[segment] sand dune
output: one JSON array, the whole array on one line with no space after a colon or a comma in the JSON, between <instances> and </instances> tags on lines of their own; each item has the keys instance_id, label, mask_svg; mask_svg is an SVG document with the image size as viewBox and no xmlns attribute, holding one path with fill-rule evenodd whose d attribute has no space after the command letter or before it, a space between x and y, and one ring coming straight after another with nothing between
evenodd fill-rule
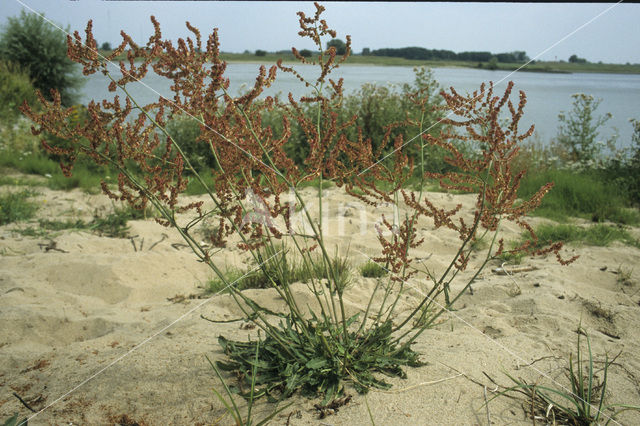
<instances>
[{"instance_id":1,"label":"sand dune","mask_svg":"<svg viewBox=\"0 0 640 426\"><path fill-rule=\"evenodd\" d=\"M221 388L205 358L222 359L217 336L241 340L256 333L239 323L214 324L199 318L234 319L241 314L231 297L222 295L202 299L202 285L214 275L182 245L178 234L149 220L130 221L132 239L107 238L85 231L60 231L41 237L26 237L14 232L26 223L0 226L0 421L15 413L30 414L12 393L16 392L36 410L47 409L30 420L31 424L210 424L221 418L225 411L210 389ZM483 387L475 382L491 385L483 371L503 384L510 384L503 371L534 381L566 383L561 370L576 344L579 323L588 331L597 360L622 352L609 372L609 401L640 405L640 270L634 270L629 283L618 282L617 268L629 270L640 264L640 250L617 243L609 247L568 247L566 253L581 255L573 265L561 266L551 257L526 260L524 264L536 267L511 277L492 273L489 267L474 285L474 295L465 295L447 321L422 335L415 346L427 366L407 369L408 379L389 379L394 386L390 391L372 391L366 398L376 425L435 424L487 424ZM362 205L335 188L325 191L327 242L350 256L354 267L366 262L366 256L376 255L379 246L372 226L382 213L393 215L391 206L376 210L362 210ZM38 188L39 218L81 218L89 221L95 212L108 212L113 206L106 196ZM312 400L299 397L273 424L305 425L310 424L353 425L370 424L364 396L352 392L354 399L332 416L319 420ZM457 234L446 231L433 232L427 222L418 226L426 241L418 254L431 269L443 268L457 248ZM492 424L531 424L518 402L500 397L488 405ZM346 307L351 314L363 310L376 280L357 276L347 294ZM246 268L249 257L233 247L216 255L216 261L228 267ZM451 207L463 202L465 212L471 212L473 195L428 194L436 202ZM272 310L284 306L274 290L246 290ZM303 305L315 303L302 283L293 286ZM399 311L408 310L421 288L408 290ZM621 424L640 424L640 414L628 413L620 417ZM509 226L504 231L507 238L517 238L519 229ZM273 408L261 402L257 416ZM317 191L305 190L312 206ZM221 424L232 424L228 416Z\"/></svg>"}]
</instances>

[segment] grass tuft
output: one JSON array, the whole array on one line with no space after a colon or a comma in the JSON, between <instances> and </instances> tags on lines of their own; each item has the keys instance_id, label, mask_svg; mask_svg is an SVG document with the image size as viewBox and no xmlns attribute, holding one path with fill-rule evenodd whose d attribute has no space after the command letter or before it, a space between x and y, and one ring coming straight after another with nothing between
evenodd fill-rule
<instances>
[{"instance_id":1,"label":"grass tuft","mask_svg":"<svg viewBox=\"0 0 640 426\"><path fill-rule=\"evenodd\" d=\"M34 227L30 226L26 228L14 230L19 234L24 236L39 237L47 236L52 231L59 231L73 229L86 229L90 226L82 220L78 219L76 220L57 221L45 220L39 220L39 227Z\"/></svg>"},{"instance_id":2,"label":"grass tuft","mask_svg":"<svg viewBox=\"0 0 640 426\"><path fill-rule=\"evenodd\" d=\"M330 280L334 282L338 291L343 292L351 282L352 278L351 269L351 265L348 256L341 256L336 252L333 258L330 259L332 268L335 274L335 280L329 276L329 272L320 258L313 259L311 271L305 270L304 265L302 268L302 272L298 281L307 282L313 278Z\"/></svg>"},{"instance_id":3,"label":"grass tuft","mask_svg":"<svg viewBox=\"0 0 640 426\"><path fill-rule=\"evenodd\" d=\"M531 384L522 379L506 374L514 385L497 394L493 399L502 395L523 400L523 407L534 423L538 420L543 420L548 424L590 425L603 423L608 424L612 421L621 413L628 410L640 411L640 407L624 404L613 404L605 405L608 375L608 368L613 364L614 360L605 359L603 368L599 372L594 369L594 360L589 337L580 327L578 331L577 353L574 361L573 353L570 355L566 373L570 383L570 390L565 388L559 389L536 384ZM580 342L580 334L586 335L588 353L586 358ZM602 380L596 376L602 371Z\"/></svg>"},{"instance_id":4,"label":"grass tuft","mask_svg":"<svg viewBox=\"0 0 640 426\"><path fill-rule=\"evenodd\" d=\"M250 272L234 268L228 269L225 274L225 278L229 283L233 283L235 288L239 290L252 289L262 289L269 288L274 285L280 286L297 282L308 282L313 279L328 279L327 271L320 259L314 259L310 266L300 263L293 262L287 258L284 252L280 255L275 255L266 250L264 258L269 260L264 263L262 269L255 269ZM337 276L336 286L339 291L343 291L351 281L351 267L348 257L341 257L336 254L331 260L335 272ZM216 277L210 280L205 287L207 292L214 293L225 290L226 286L221 278Z\"/></svg>"},{"instance_id":5,"label":"grass tuft","mask_svg":"<svg viewBox=\"0 0 640 426\"><path fill-rule=\"evenodd\" d=\"M3 225L15 222L28 220L34 216L38 208L36 204L28 199L38 194L30 190L23 190L21 191L8 193L0 196L0 225Z\"/></svg>"},{"instance_id":6,"label":"grass tuft","mask_svg":"<svg viewBox=\"0 0 640 426\"><path fill-rule=\"evenodd\" d=\"M633 269L624 268L621 264L615 272L617 276L616 280L618 284L630 287L634 285L634 281L632 277L633 273Z\"/></svg>"},{"instance_id":7,"label":"grass tuft","mask_svg":"<svg viewBox=\"0 0 640 426\"><path fill-rule=\"evenodd\" d=\"M14 231L24 236L39 237L46 236L51 232L66 230L89 230L99 235L114 238L127 238L129 233L128 221L131 220L141 219L153 216L154 212L147 209L141 211L128 206L121 208L115 208L113 212L103 217L97 216L90 222L86 222L80 219L74 220L70 219L62 221L60 220L50 220L46 219L38 221L38 227L31 226Z\"/></svg>"},{"instance_id":8,"label":"grass tuft","mask_svg":"<svg viewBox=\"0 0 640 426\"><path fill-rule=\"evenodd\" d=\"M537 227L535 232L538 237L538 248L549 242L582 243L595 246L606 246L615 241L619 241L625 244L640 248L640 242L636 239L626 230L619 226L599 224L586 227L582 227L568 224L559 224L555 225L541 225ZM525 240L530 238L527 232L522 236Z\"/></svg>"},{"instance_id":9,"label":"grass tuft","mask_svg":"<svg viewBox=\"0 0 640 426\"><path fill-rule=\"evenodd\" d=\"M387 270L371 260L360 267L360 273L363 277L368 278L379 278L384 276L387 274Z\"/></svg>"},{"instance_id":10,"label":"grass tuft","mask_svg":"<svg viewBox=\"0 0 640 426\"><path fill-rule=\"evenodd\" d=\"M251 272L246 272L239 269L231 268L225 271L224 276L228 283L240 290L251 288L264 288L265 283L263 277L259 271ZM229 292L223 280L217 276L215 278L211 279L206 283L205 288L208 293Z\"/></svg>"},{"instance_id":11,"label":"grass tuft","mask_svg":"<svg viewBox=\"0 0 640 426\"><path fill-rule=\"evenodd\" d=\"M129 228L127 223L130 218L129 214L124 210L117 210L112 213L104 217L97 217L92 221L92 225L88 228L100 235L112 238L126 238L128 235Z\"/></svg>"}]
</instances>

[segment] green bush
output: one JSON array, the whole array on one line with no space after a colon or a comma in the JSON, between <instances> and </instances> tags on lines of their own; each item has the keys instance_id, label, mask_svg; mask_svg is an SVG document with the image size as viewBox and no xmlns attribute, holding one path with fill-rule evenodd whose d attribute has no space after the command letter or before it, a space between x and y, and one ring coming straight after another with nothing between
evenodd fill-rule
<instances>
[{"instance_id":1,"label":"green bush","mask_svg":"<svg viewBox=\"0 0 640 426\"><path fill-rule=\"evenodd\" d=\"M618 186L605 180L595 172L578 172L566 170L544 170L526 175L521 184L518 194L520 198L527 198L533 195L545 182L554 182L555 186L543 199L540 206L534 214L558 220L563 220L570 216L587 218L597 222L608 220L624 223L637 223L638 215L626 213L627 201L625 194Z\"/></svg>"},{"instance_id":2,"label":"green bush","mask_svg":"<svg viewBox=\"0 0 640 426\"><path fill-rule=\"evenodd\" d=\"M337 125L343 125L357 115L356 125L348 128L344 134L354 141L358 136L356 128L361 127L363 137L373 140L373 149L378 149L385 135L387 126L410 119L415 123L391 132L392 139L382 152L381 157L393 151L393 137L401 135L407 146L408 154L419 162L421 138L415 137L423 130L429 129L427 133L438 134L443 126L437 122L442 117L442 113L432 108L441 105L442 99L438 93L439 86L431 71L425 68L415 68L415 81L398 88L365 83L357 92L345 96L337 110ZM170 120L165 128L187 155L195 168L202 171L216 167L215 160L207 143L198 139L201 133L200 124L196 119L186 116L177 116ZM285 145L286 152L299 166L308 155L307 137L297 120L291 120L291 139L300 143ZM281 137L284 130L282 117L288 114L283 108L274 107L262 110L262 127L271 129L276 137ZM444 160L444 151L438 147L426 146L424 152L427 168L423 171L440 172L448 171L452 168ZM424 114L409 100L407 94L420 90L428 96ZM317 110L307 104L301 104L303 115L307 117L315 117ZM190 189L194 194L199 192L197 186Z\"/></svg>"},{"instance_id":3,"label":"green bush","mask_svg":"<svg viewBox=\"0 0 640 426\"><path fill-rule=\"evenodd\" d=\"M187 188L184 194L191 195L202 195L207 193L207 190L203 184L199 181L197 179L189 178ZM213 176L210 171L204 171L200 173L201 177L207 186L209 188L213 188L215 183Z\"/></svg>"},{"instance_id":4,"label":"green bush","mask_svg":"<svg viewBox=\"0 0 640 426\"><path fill-rule=\"evenodd\" d=\"M52 160L37 152L27 151L20 152L12 149L7 149L2 152L2 156L0 159L0 166L10 167L23 173L30 174L45 175L49 174L52 175L58 171L59 169L58 165Z\"/></svg>"},{"instance_id":5,"label":"green bush","mask_svg":"<svg viewBox=\"0 0 640 426\"><path fill-rule=\"evenodd\" d=\"M498 69L498 58L494 56L493 57L492 56L487 64L487 69L491 70L495 70Z\"/></svg>"},{"instance_id":6,"label":"green bush","mask_svg":"<svg viewBox=\"0 0 640 426\"><path fill-rule=\"evenodd\" d=\"M440 87L431 70L424 67L414 68L415 78L412 84L405 83L398 91L392 86L378 86L374 84L365 84L356 92L346 97L340 118L341 123L346 122L357 114L356 126L352 126L347 134L348 138L357 139L356 131L358 127L362 129L364 138L371 138L374 150L378 148L385 135L388 126L408 120L407 124L391 132L391 139L381 155L387 155L394 150L393 141L395 137L402 136L403 142L406 146L406 153L418 163L420 162L421 148L421 138L416 136L422 132L438 135L443 128L439 121L444 114L437 108L442 105L443 100L439 93ZM444 161L444 151L439 148L426 144L424 155L425 171L442 172L451 170L450 166ZM409 94L420 91L427 101L424 106L424 110L410 100Z\"/></svg>"},{"instance_id":7,"label":"green bush","mask_svg":"<svg viewBox=\"0 0 640 426\"><path fill-rule=\"evenodd\" d=\"M611 138L605 141L599 141L596 139L599 135L599 128L607 122L612 117L610 113L604 115L596 118L594 114L602 99L595 100L593 96L580 93L571 96L574 100L572 109L568 114L562 113L557 116L560 123L557 139L559 143L567 149L571 157L570 160L583 165L593 162L599 158L605 146L613 147L615 143L615 138Z\"/></svg>"},{"instance_id":8,"label":"green bush","mask_svg":"<svg viewBox=\"0 0 640 426\"><path fill-rule=\"evenodd\" d=\"M546 178L556 183L556 188L546 196L541 209L537 214L560 219L569 215L590 216L598 220L610 220L620 223L631 224L640 222L640 212L631 208L640 204L640 122L632 118L631 123L634 131L629 148L621 149L611 149L611 153L606 156L597 148L598 155L592 160L577 162L570 147L555 141L545 144L539 140L524 146L519 160L512 163L513 170L536 170L535 176L525 176L519 195L531 194L536 183Z\"/></svg>"},{"instance_id":9,"label":"green bush","mask_svg":"<svg viewBox=\"0 0 640 426\"><path fill-rule=\"evenodd\" d=\"M0 167L5 167L17 170L22 173L38 175L48 177L47 181L43 185L52 189L67 190L78 188L94 193L99 191L98 188L102 180L110 182L110 173L106 167L102 168L100 173L97 173L98 167L94 165L88 166L88 164L83 162L74 167L72 176L68 178L63 175L58 162L48 157L39 150L37 146L32 146L27 141L16 145L26 147L21 150L14 146L5 147L0 150ZM0 132L1 136L6 132ZM22 135L23 137L28 138L28 136ZM110 172L115 176L114 172Z\"/></svg>"},{"instance_id":10,"label":"green bush","mask_svg":"<svg viewBox=\"0 0 640 426\"><path fill-rule=\"evenodd\" d=\"M61 156L42 149L41 141L43 137L49 144L66 148L72 147L72 141L45 132L40 136L34 136L30 130L31 123L25 119L18 119L17 121L0 125L0 166L8 167L27 174L34 174L48 177L47 186L53 189L67 189L80 188L94 193L102 180L110 181L109 176L116 176L117 172L112 168L105 167L83 159L75 164L70 178L65 178L60 167ZM83 125L87 119L87 112L86 107L79 105L74 105L74 112L68 120L70 126Z\"/></svg>"},{"instance_id":11,"label":"green bush","mask_svg":"<svg viewBox=\"0 0 640 426\"><path fill-rule=\"evenodd\" d=\"M18 108L25 101L31 105L35 105L37 98L30 78L28 72L16 65L4 62L0 62L0 120L9 123L13 123L21 114Z\"/></svg>"},{"instance_id":12,"label":"green bush","mask_svg":"<svg viewBox=\"0 0 640 426\"><path fill-rule=\"evenodd\" d=\"M630 121L633 128L633 132L630 147L625 156L620 159L616 158L610 162L605 169L608 178L614 182L625 191L630 202L635 205L640 205L640 120L632 119Z\"/></svg>"},{"instance_id":13,"label":"green bush","mask_svg":"<svg viewBox=\"0 0 640 426\"><path fill-rule=\"evenodd\" d=\"M632 138L632 150L633 154L630 163L630 169L627 175L630 179L628 189L631 199L636 203L640 203L640 120L632 119L631 121L634 131Z\"/></svg>"},{"instance_id":14,"label":"green bush","mask_svg":"<svg viewBox=\"0 0 640 426\"><path fill-rule=\"evenodd\" d=\"M345 130L345 134L349 140L357 140L359 127L362 131L362 138L371 139L374 152L379 149L387 130L388 126L403 122L408 124L399 127L391 132L391 139L381 153L380 159L394 150L393 141L395 137L402 136L409 156L413 157L417 164L420 160L422 139L416 136L423 131L436 135L444 128L439 122L444 114L437 107L442 105L443 100L439 94L440 88L431 71L423 67L414 69L415 79L412 84L405 84L401 87L387 86L365 83L359 90L343 97L341 105L335 108L337 114L336 123L339 127L357 116L356 123ZM307 136L296 120L291 120L291 139L300 143L285 145L286 152L297 164L301 164L308 154ZM426 146L424 152L425 171L438 172L450 171L452 167L444 161L444 151L438 147ZM276 136L281 137L283 130L282 120L283 110L275 108L262 112L262 126L271 128ZM408 94L421 90L427 100L423 110L409 99ZM301 104L302 114L308 118L314 118L318 109L307 104Z\"/></svg>"},{"instance_id":15,"label":"green bush","mask_svg":"<svg viewBox=\"0 0 640 426\"><path fill-rule=\"evenodd\" d=\"M31 123L25 118L19 118L13 122L0 120L0 166L9 165L8 163L14 162L20 158L24 158L32 154L41 152L40 147L40 141L38 137L33 135L30 130Z\"/></svg>"},{"instance_id":16,"label":"green bush","mask_svg":"<svg viewBox=\"0 0 640 426\"><path fill-rule=\"evenodd\" d=\"M19 17L9 17L7 23L0 34L0 60L14 63L27 70L33 82L34 87L40 90L45 97L51 98L50 89L55 89L60 92L63 105L68 106L73 104L77 96L75 91L83 81L78 74L76 66L67 56L67 46L65 34L47 22L39 15L22 11Z\"/></svg>"},{"instance_id":17,"label":"green bush","mask_svg":"<svg viewBox=\"0 0 640 426\"><path fill-rule=\"evenodd\" d=\"M196 170L204 171L215 167L215 159L207 142L198 140L201 134L200 123L194 118L187 116L178 116L168 121L166 129L169 134L185 153L189 160Z\"/></svg>"}]
</instances>

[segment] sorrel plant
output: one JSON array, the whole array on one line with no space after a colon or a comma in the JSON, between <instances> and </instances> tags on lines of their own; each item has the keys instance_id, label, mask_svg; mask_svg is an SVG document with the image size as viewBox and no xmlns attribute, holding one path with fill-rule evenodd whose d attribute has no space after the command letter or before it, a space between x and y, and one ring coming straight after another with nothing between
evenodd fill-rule
<instances>
[{"instance_id":1,"label":"sorrel plant","mask_svg":"<svg viewBox=\"0 0 640 426\"><path fill-rule=\"evenodd\" d=\"M403 366L420 366L419 356L410 345L455 304L489 261L506 250L497 235L502 221L514 221L536 238L523 216L536 207L551 185L544 185L530 200L518 201L515 194L523 173L514 174L509 164L518 153L517 144L529 136L534 128L519 134L518 124L527 99L522 91L517 106L510 101L512 83L502 96L494 96L493 85L467 96L442 92L447 109L460 119L443 121L449 130L436 136L425 132L429 110L428 88L409 95L409 99L421 113L388 127L382 139L374 142L353 129L357 118L338 124L337 119L343 93L343 79L335 81L329 75L349 57L350 37L345 55L338 57L334 48L323 48L325 39L337 35L321 17L324 8L317 4L312 18L299 11L300 36L312 39L318 51L309 59L292 50L299 62L317 66L318 77L309 80L291 66L261 67L253 88L239 98L230 96L225 62L220 59L217 29L203 42L200 31L186 23L194 38L163 41L159 23L151 16L155 31L145 46L139 46L123 31L123 41L108 58L100 57L89 21L84 41L77 32L68 39L69 57L83 65L84 75L101 72L111 79L109 91L120 90L126 97L89 103L87 123L70 125L71 110L64 108L56 92L51 103L40 94L42 109L38 113L25 105L22 110L35 122L34 133L47 132L69 142L60 147L43 142L45 148L62 157L61 169L70 176L76 159L84 157L119 170L117 189L102 183L102 189L109 196L143 210L149 203L159 211L158 223L175 228L200 260L208 265L229 290L246 320L252 321L266 337L257 341L237 342L219 338L229 361L217 363L220 368L235 371L251 389L250 397L284 398L298 390L323 397L325 404L344 392L344 381L351 381L358 391L390 386L375 373L405 377ZM374 260L391 273L378 281L363 312L348 317L344 298L350 287L339 285L341 277L323 235L323 184L327 179L372 207L404 201L407 211L404 218L382 219L390 234L377 229L382 251ZM216 260L216 252L233 238L238 247L249 252L286 305L285 312L272 312L234 287ZM447 227L459 233L460 247L444 271L416 269L413 253L424 241L415 224L423 219L432 220L434 228ZM199 142L207 146L214 161L212 185L208 184L167 129L167 121L186 116L200 122ZM421 189L416 193L403 189L417 166L421 176L420 189L430 177L440 179L445 188L478 192L473 218L464 220L460 206L450 210L435 206ZM172 81L173 97L142 106L129 94L128 85L145 76L149 68ZM312 93L296 100L290 93L286 102L272 97L257 101L264 89L274 82L278 70L295 75ZM313 276L307 283L317 307L302 306L294 293L287 263L296 260L310 270L323 270L323 280ZM485 257L465 285L452 292L452 282L468 267L476 239L487 233L493 236ZM309 153L301 166L287 156L285 146L299 142L290 138L289 129L294 119L304 131ZM425 172L425 150L430 146L443 148L455 173L439 174ZM409 314L398 315L398 303L405 287L414 282L428 289ZM203 201L184 203L180 199L190 179L198 181L215 207L205 211ZM310 180L318 181L317 222L307 207L299 189ZM283 111L282 136L275 138L271 128L262 124L261 113L279 108ZM217 232L211 235L211 249L195 238L195 227L205 219L217 224ZM528 241L510 252L559 253L560 243L540 250ZM107 63L128 48L128 63L120 62L121 77L112 75ZM300 208L310 231L300 232L291 226L291 213ZM407 142L397 129L406 126L418 127L421 136ZM457 148L461 143L477 147L477 154L470 156ZM258 221L250 199L262 199ZM303 114L303 105L310 105L317 111L313 117ZM510 122L504 128L500 123L505 109Z\"/></svg>"}]
</instances>

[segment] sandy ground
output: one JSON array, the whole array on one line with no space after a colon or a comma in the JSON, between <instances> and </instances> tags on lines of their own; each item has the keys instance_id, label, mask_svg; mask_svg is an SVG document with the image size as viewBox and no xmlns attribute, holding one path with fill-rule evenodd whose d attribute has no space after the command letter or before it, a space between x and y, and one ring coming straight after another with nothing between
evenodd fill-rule
<instances>
[{"instance_id":1,"label":"sandy ground","mask_svg":"<svg viewBox=\"0 0 640 426\"><path fill-rule=\"evenodd\" d=\"M30 417L29 424L216 424L233 424L211 389L222 389L205 357L223 359L217 336L243 340L256 333L239 323L215 324L199 318L232 319L240 312L227 295L203 298L203 284L214 275L182 245L178 234L149 220L130 221L130 239L106 238L84 231L59 231L40 237L25 237L14 231L30 223L9 224L0 229L0 422L16 412ZM504 372L536 382L567 384L562 371L570 352L576 352L577 327L581 323L590 336L595 357L600 361L622 352L609 370L608 402L640 404L640 268L640 250L616 243L609 247L567 247L565 255L580 254L580 259L570 266L560 266L552 257L525 260L523 265L538 268L509 277L495 274L488 267L474 286L474 294L464 296L446 322L422 335L415 346L426 366L407 369L408 379L389 379L393 386L389 391L372 391L366 398L352 391L353 401L321 420L312 400L299 397L272 424L370 425L367 402L376 425L434 424L487 425L489 416L492 424L530 424L519 402L499 397L484 408L485 392L490 399L492 387L484 372L503 384L510 384ZM350 254L354 270L379 248L372 224L383 210L361 210L361 205L335 188L324 192L328 243ZM114 208L105 195L55 191L38 187L39 219L81 218L89 221L95 212L105 214ZM419 254L432 269L443 268L457 249L457 235L446 231L434 232L426 221L418 227L426 241ZM353 313L363 309L376 279L359 277L358 273L347 295L347 309ZM220 265L248 267L248 256L232 247L216 256ZM466 195L428 194L434 202L452 206L459 202L470 210L475 197ZM272 290L248 290L252 295L276 310L282 304ZM640 424L640 414L632 413L620 417L620 424ZM616 270L633 271L629 282L621 283ZM415 293L409 291L399 312L410 307ZM260 402L256 414L258 418L274 407ZM12 393L15 393L40 413L30 413ZM309 297L304 284L294 287L302 299ZM517 238L517 228L505 227L506 238ZM316 189L305 189L312 205ZM0 186L0 191L16 189Z\"/></svg>"}]
</instances>

